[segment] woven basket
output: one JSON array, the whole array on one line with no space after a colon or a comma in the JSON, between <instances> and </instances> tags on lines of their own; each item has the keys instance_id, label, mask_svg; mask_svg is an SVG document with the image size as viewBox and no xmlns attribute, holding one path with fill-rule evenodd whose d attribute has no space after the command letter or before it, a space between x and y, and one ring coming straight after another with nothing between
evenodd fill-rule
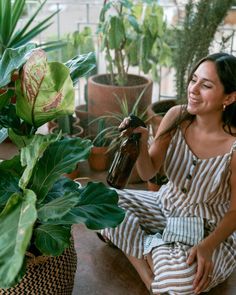
<instances>
[{"instance_id":1,"label":"woven basket","mask_svg":"<svg viewBox=\"0 0 236 295\"><path fill-rule=\"evenodd\" d=\"M6 294L17 295L23 295L27 294L34 295L71 295L73 290L74 280L77 264L77 258L75 250L74 245L72 245L64 251L62 255L55 257L40 256L29 260L27 266L27 270L25 275L19 284L12 288L4 289L0 289L0 295Z\"/></svg>"}]
</instances>

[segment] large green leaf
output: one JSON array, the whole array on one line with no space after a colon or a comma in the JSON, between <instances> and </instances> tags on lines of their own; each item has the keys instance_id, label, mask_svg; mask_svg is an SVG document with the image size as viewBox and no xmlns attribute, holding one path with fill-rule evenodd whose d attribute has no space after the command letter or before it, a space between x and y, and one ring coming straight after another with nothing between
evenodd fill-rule
<instances>
[{"instance_id":1,"label":"large green leaf","mask_svg":"<svg viewBox=\"0 0 236 295\"><path fill-rule=\"evenodd\" d=\"M37 213L35 207L36 197L34 193L30 190L26 190L23 194L19 193L14 193L7 203L6 206L0 215L0 266L1 264L0 273L0 288L7 288L12 286L16 283L16 279L20 279L18 275L22 268L26 250L29 244L32 234L33 226L35 222L37 217Z\"/></svg>"},{"instance_id":2,"label":"large green leaf","mask_svg":"<svg viewBox=\"0 0 236 295\"><path fill-rule=\"evenodd\" d=\"M31 189L37 194L39 203L42 202L45 197L52 187L55 181L60 178L61 175L65 173L69 173L74 170L78 162L85 160L88 158L92 144L90 140L79 138L64 138L64 139L54 143L49 146L44 153L42 157L38 162L35 171L34 169L32 184Z\"/></svg>"},{"instance_id":3,"label":"large green leaf","mask_svg":"<svg viewBox=\"0 0 236 295\"><path fill-rule=\"evenodd\" d=\"M119 17L113 16L111 19L110 23L109 32L108 34L109 38L108 43L109 41L109 47L112 49L118 49L122 47L121 44L124 43L125 37L125 31L123 22Z\"/></svg>"},{"instance_id":4,"label":"large green leaf","mask_svg":"<svg viewBox=\"0 0 236 295\"><path fill-rule=\"evenodd\" d=\"M79 189L70 196L72 197L77 196L78 200L77 205L73 208L66 214L59 219L53 219L47 220L48 223L55 224L59 224L70 225L78 223L83 223L90 229L96 230L108 227L114 227L121 223L124 218L125 214L124 210L118 206L118 195L116 191L112 189L108 188L102 183L89 182L83 189ZM55 211L53 208L51 212ZM54 215L51 213L50 217Z\"/></svg>"},{"instance_id":5,"label":"large green leaf","mask_svg":"<svg viewBox=\"0 0 236 295\"><path fill-rule=\"evenodd\" d=\"M53 134L44 135L38 134L36 136L35 134L31 143L25 147L21 149L21 163L23 167L27 166L26 167L22 176L19 182L19 186L21 189L25 189L31 177L32 173L33 170L39 159L43 154L47 147L53 142L57 141L58 137Z\"/></svg>"},{"instance_id":6,"label":"large green leaf","mask_svg":"<svg viewBox=\"0 0 236 295\"><path fill-rule=\"evenodd\" d=\"M11 79L12 72L21 68L21 67L26 61L29 57L29 55L37 45L30 43L23 46L19 47L15 49L10 48L6 49L0 61L0 88L1 88L10 83Z\"/></svg>"},{"instance_id":7,"label":"large green leaf","mask_svg":"<svg viewBox=\"0 0 236 295\"><path fill-rule=\"evenodd\" d=\"M67 193L72 192L77 190L78 186L78 184L74 181L67 177L63 176L54 183L52 188L49 192L41 205L45 204L53 200L62 196Z\"/></svg>"},{"instance_id":8,"label":"large green leaf","mask_svg":"<svg viewBox=\"0 0 236 295\"><path fill-rule=\"evenodd\" d=\"M85 76L90 73L90 72L96 68L96 58L94 53L92 52L90 52L90 53L77 56L70 60L65 63L65 66L69 68L70 72L70 75L74 85L78 82L79 78Z\"/></svg>"},{"instance_id":9,"label":"large green leaf","mask_svg":"<svg viewBox=\"0 0 236 295\"><path fill-rule=\"evenodd\" d=\"M16 107L18 116L25 120L28 123L36 127L38 127L51 120L57 117L68 114L72 114L74 110L74 90L72 81L70 77L69 70L66 66L58 62L47 63L45 51L38 49L33 52L28 60L23 67L23 70L21 76L21 81L16 81L16 88L17 98Z\"/></svg>"},{"instance_id":10,"label":"large green leaf","mask_svg":"<svg viewBox=\"0 0 236 295\"><path fill-rule=\"evenodd\" d=\"M6 171L0 169L0 175L1 173L0 182L0 208L1 208L6 205L6 203L13 193L20 192L19 185L18 187L19 178L11 174Z\"/></svg>"},{"instance_id":11,"label":"large green leaf","mask_svg":"<svg viewBox=\"0 0 236 295\"><path fill-rule=\"evenodd\" d=\"M56 256L61 255L66 248L70 245L71 232L71 228L59 225L51 225L45 224L47 225L41 225L34 230L35 236L36 234L35 243L36 247L45 255L49 255Z\"/></svg>"},{"instance_id":12,"label":"large green leaf","mask_svg":"<svg viewBox=\"0 0 236 295\"><path fill-rule=\"evenodd\" d=\"M75 191L68 193L64 193L64 195L53 200L49 202L42 207L38 209L38 219L43 223L45 223L50 220L55 219L59 219L69 212L73 207L75 207L78 202L79 195L80 194Z\"/></svg>"},{"instance_id":13,"label":"large green leaf","mask_svg":"<svg viewBox=\"0 0 236 295\"><path fill-rule=\"evenodd\" d=\"M21 127L21 123L20 119L16 114L15 104L7 104L0 112L0 127L3 127L8 128L8 132L10 127L11 128L20 132Z\"/></svg>"},{"instance_id":14,"label":"large green leaf","mask_svg":"<svg viewBox=\"0 0 236 295\"><path fill-rule=\"evenodd\" d=\"M19 179L23 171L24 170L22 166L21 167L20 159L19 155L17 155L12 158L8 160L3 160L5 161L0 162L0 176L2 172L3 173L8 173L10 175L17 177Z\"/></svg>"}]
</instances>

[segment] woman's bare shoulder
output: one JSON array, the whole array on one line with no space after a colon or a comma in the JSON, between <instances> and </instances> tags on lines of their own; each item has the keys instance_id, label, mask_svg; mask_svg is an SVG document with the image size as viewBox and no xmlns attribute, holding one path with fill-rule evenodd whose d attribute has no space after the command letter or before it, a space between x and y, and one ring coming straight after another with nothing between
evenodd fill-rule
<instances>
[{"instance_id":1,"label":"woman's bare shoulder","mask_svg":"<svg viewBox=\"0 0 236 295\"><path fill-rule=\"evenodd\" d=\"M183 106L179 105L177 105L168 110L168 111L165 115L161 121L160 125L157 131L156 138L158 138L160 134L161 134L171 126L175 122L182 112L183 110Z\"/></svg>"},{"instance_id":2,"label":"woman's bare shoulder","mask_svg":"<svg viewBox=\"0 0 236 295\"><path fill-rule=\"evenodd\" d=\"M170 124L176 120L182 113L184 108L184 105L177 105L169 109L165 116L164 115L163 121L169 122L169 124Z\"/></svg>"}]
</instances>

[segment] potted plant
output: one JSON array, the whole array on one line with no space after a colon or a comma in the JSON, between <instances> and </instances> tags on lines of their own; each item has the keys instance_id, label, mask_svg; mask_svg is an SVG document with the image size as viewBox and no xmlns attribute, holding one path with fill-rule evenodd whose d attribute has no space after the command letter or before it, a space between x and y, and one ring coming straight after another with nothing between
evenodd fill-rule
<instances>
[{"instance_id":1,"label":"potted plant","mask_svg":"<svg viewBox=\"0 0 236 295\"><path fill-rule=\"evenodd\" d=\"M110 162L109 143L109 139L107 138L106 137L104 132L105 128L105 119L103 118L99 118L98 122L98 126L97 135L92 139L93 146L92 148L88 159L89 163L91 169L97 171L104 171L108 169Z\"/></svg>"},{"instance_id":2,"label":"potted plant","mask_svg":"<svg viewBox=\"0 0 236 295\"><path fill-rule=\"evenodd\" d=\"M39 289L42 294L48 294L52 285L55 289L53 294L70 294L73 286L73 276L69 283L64 280L61 285L54 279L53 274L47 276L50 281L49 285L46 281L46 277L40 278L46 272L42 267L45 261L59 260L61 256L69 252L71 241L71 225L77 223L83 223L89 228L94 230L106 227L114 227L124 219L124 211L117 206L118 198L117 193L101 183L89 183L84 187L80 187L70 179L63 177L63 173L68 173L73 170L77 162L88 158L92 144L90 140L79 138L68 138L61 135L47 134L43 135L37 133L38 128L49 121L59 116L72 113L74 109L74 98L73 77L80 67L90 67L91 59L76 58L65 64L54 62L49 63L43 50L28 48L6 49L0 61L0 87L7 89L0 97L0 125L3 133L7 131L13 142L17 145L19 154L9 160L5 160L0 163L0 224L0 288L0 292L10 292L7 294L16 294L23 291L34 295ZM70 259L63 257L62 270L54 266L52 270L58 274L65 274L72 264ZM14 89L8 89L8 85L12 83L11 76L16 68L19 69L19 79L14 82ZM9 102L13 90L16 94L16 103ZM33 270L40 269L37 274L38 278L33 277ZM39 266L33 267L39 256ZM70 264L65 266L66 260ZM29 259L29 254L33 259Z\"/></svg>"},{"instance_id":3,"label":"potted plant","mask_svg":"<svg viewBox=\"0 0 236 295\"><path fill-rule=\"evenodd\" d=\"M148 112L149 106L142 110L140 107L142 96L145 91L145 88L136 99L131 109L129 106L128 99L126 98L122 98L115 96L116 103L118 107L118 111L113 112L109 111L105 112L104 114L93 120L88 124L93 126L92 131L94 127L98 125L94 123L100 122L102 119L105 122L104 127L97 132L96 135L97 138L104 138L109 147L109 151L114 152L118 148L120 144L122 139L120 136L120 132L118 128L122 121L131 114L138 116L142 120L149 125L149 117Z\"/></svg>"},{"instance_id":4,"label":"potted plant","mask_svg":"<svg viewBox=\"0 0 236 295\"><path fill-rule=\"evenodd\" d=\"M90 115L96 118L104 114L105 110L110 112L119 111L119 107L116 104L115 95L123 99L127 99L128 105L130 109L141 92L145 89L140 104L140 109L144 109L151 103L152 95L152 80L140 75L134 75L130 73L130 67L138 67L139 71L145 74L152 72L153 74L157 72L157 65L162 65L168 63L171 51L164 41L165 30L166 26L163 16L163 9L154 1L142 1L120 0L116 1L106 0L100 13L100 19L98 29L98 39L100 42L100 50L104 53L107 64L107 73L95 75L89 78L88 83L88 110Z\"/></svg>"},{"instance_id":5,"label":"potted plant","mask_svg":"<svg viewBox=\"0 0 236 295\"><path fill-rule=\"evenodd\" d=\"M105 120L105 126L97 134L97 138L104 138L108 144L108 150L111 160L114 155L114 153L118 150L121 143L123 139L120 135L120 132L118 128L122 121L131 114L138 116L142 120L149 126L149 121L147 112L149 108L143 109L145 110L140 110L139 106L143 93L145 89L143 91L135 101L135 103L130 110L127 99L121 99L118 97L116 97L116 102L119 107L119 111L112 112L108 112L105 114L97 118L90 122L90 126L95 124L93 123L100 122L100 120ZM135 170L135 166L129 179L129 183L137 183L141 181L136 169Z\"/></svg>"}]
</instances>

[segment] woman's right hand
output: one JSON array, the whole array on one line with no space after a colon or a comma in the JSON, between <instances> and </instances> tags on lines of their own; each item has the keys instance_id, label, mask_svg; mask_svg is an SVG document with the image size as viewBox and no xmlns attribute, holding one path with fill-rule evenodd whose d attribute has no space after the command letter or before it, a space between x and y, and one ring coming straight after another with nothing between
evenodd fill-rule
<instances>
[{"instance_id":1,"label":"woman's right hand","mask_svg":"<svg viewBox=\"0 0 236 295\"><path fill-rule=\"evenodd\" d=\"M122 132L128 129L128 128L130 124L131 118L129 117L125 117L118 127L119 131Z\"/></svg>"},{"instance_id":2,"label":"woman's right hand","mask_svg":"<svg viewBox=\"0 0 236 295\"><path fill-rule=\"evenodd\" d=\"M121 123L118 128L121 132L121 136L128 136L132 133L139 133L141 134L141 138L140 141L147 144L149 136L149 132L148 128L142 127L140 126L135 128L131 127L129 127L131 119L129 118L131 117L125 117L123 121Z\"/></svg>"}]
</instances>

